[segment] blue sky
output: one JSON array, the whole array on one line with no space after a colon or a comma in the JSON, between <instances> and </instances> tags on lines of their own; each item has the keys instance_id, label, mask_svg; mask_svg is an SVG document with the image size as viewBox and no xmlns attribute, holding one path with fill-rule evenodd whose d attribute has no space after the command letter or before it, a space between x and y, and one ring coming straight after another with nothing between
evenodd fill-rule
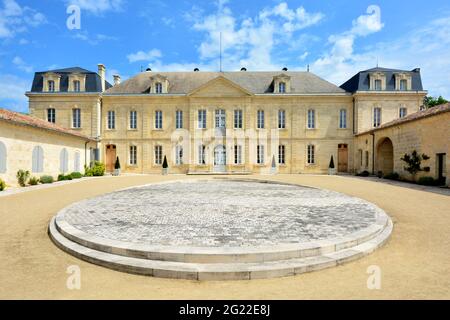
<instances>
[{"instance_id":1,"label":"blue sky","mask_svg":"<svg viewBox=\"0 0 450 320\"><path fill-rule=\"evenodd\" d=\"M167 71L191 70L195 67L205 70L217 70L219 66L219 34L222 33L224 71L239 70L243 65L250 70L279 70L285 66L292 70L305 70L308 63L313 72L338 85L359 71L374 67L379 60L379 66L404 69L421 68L425 88L433 95L450 96L450 2L442 0L414 1L277 1L273 0L245 1L230 0L212 1L159 0L151 1L119 0L0 0L0 106L19 111L27 111L27 100L23 93L30 89L34 72L66 67L78 66L95 71L99 62L106 65L108 79L117 72L124 79L132 76L149 66L154 70ZM67 29L67 7L72 4L77 5L81 13L81 29Z\"/></svg>"}]
</instances>

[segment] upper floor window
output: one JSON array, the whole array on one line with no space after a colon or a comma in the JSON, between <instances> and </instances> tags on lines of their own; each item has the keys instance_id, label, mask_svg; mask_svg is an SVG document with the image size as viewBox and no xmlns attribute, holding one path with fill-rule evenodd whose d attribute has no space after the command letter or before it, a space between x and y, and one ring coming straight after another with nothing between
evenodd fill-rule
<instances>
[{"instance_id":1,"label":"upper floor window","mask_svg":"<svg viewBox=\"0 0 450 320\"><path fill-rule=\"evenodd\" d=\"M74 80L73 83L73 87L75 92L80 92L81 90L81 84L79 80Z\"/></svg>"},{"instance_id":2,"label":"upper floor window","mask_svg":"<svg viewBox=\"0 0 450 320\"><path fill-rule=\"evenodd\" d=\"M182 165L183 163L183 147L181 145L177 145L176 148L175 152L176 152L175 158L176 160L176 165Z\"/></svg>"},{"instance_id":3,"label":"upper floor window","mask_svg":"<svg viewBox=\"0 0 450 320\"><path fill-rule=\"evenodd\" d=\"M307 125L308 129L315 129L315 111L314 109L310 109L309 111L308 109L308 114Z\"/></svg>"},{"instance_id":4,"label":"upper floor window","mask_svg":"<svg viewBox=\"0 0 450 320\"><path fill-rule=\"evenodd\" d=\"M286 91L286 83L284 82L280 82L279 85L279 93L285 93Z\"/></svg>"},{"instance_id":5,"label":"upper floor window","mask_svg":"<svg viewBox=\"0 0 450 320\"><path fill-rule=\"evenodd\" d=\"M265 123L264 110L258 110L257 113L257 128L259 129L263 129L265 127Z\"/></svg>"},{"instance_id":6,"label":"upper floor window","mask_svg":"<svg viewBox=\"0 0 450 320\"><path fill-rule=\"evenodd\" d=\"M285 129L286 127L286 115L285 110L279 110L278 113L278 128L281 129Z\"/></svg>"},{"instance_id":7,"label":"upper floor window","mask_svg":"<svg viewBox=\"0 0 450 320\"><path fill-rule=\"evenodd\" d=\"M346 129L347 127L347 110L345 109L341 109L340 111L339 124L339 128L342 129Z\"/></svg>"},{"instance_id":8,"label":"upper floor window","mask_svg":"<svg viewBox=\"0 0 450 320\"><path fill-rule=\"evenodd\" d=\"M283 145L279 145L278 152L278 163L281 164L285 164L285 146Z\"/></svg>"},{"instance_id":9,"label":"upper floor window","mask_svg":"<svg viewBox=\"0 0 450 320\"><path fill-rule=\"evenodd\" d=\"M218 109L216 110L215 111L215 127L223 129L226 128L226 111L223 109Z\"/></svg>"},{"instance_id":10,"label":"upper floor window","mask_svg":"<svg viewBox=\"0 0 450 320\"><path fill-rule=\"evenodd\" d=\"M198 152L198 164L203 165L207 164L206 163L205 158L206 153L206 149L205 145L199 145Z\"/></svg>"},{"instance_id":11,"label":"upper floor window","mask_svg":"<svg viewBox=\"0 0 450 320\"><path fill-rule=\"evenodd\" d=\"M315 146L311 144L307 146L307 163L310 164L315 164Z\"/></svg>"},{"instance_id":12,"label":"upper floor window","mask_svg":"<svg viewBox=\"0 0 450 320\"><path fill-rule=\"evenodd\" d=\"M132 129L137 129L137 111L130 111L130 119L129 128Z\"/></svg>"},{"instance_id":13,"label":"upper floor window","mask_svg":"<svg viewBox=\"0 0 450 320\"><path fill-rule=\"evenodd\" d=\"M156 147L155 145L155 164L158 165L162 165L163 160L162 155L163 152L162 147L161 145L157 145Z\"/></svg>"},{"instance_id":14,"label":"upper floor window","mask_svg":"<svg viewBox=\"0 0 450 320\"><path fill-rule=\"evenodd\" d=\"M407 108L405 107L400 107L399 112L399 118L403 118L407 116Z\"/></svg>"},{"instance_id":15,"label":"upper floor window","mask_svg":"<svg viewBox=\"0 0 450 320\"><path fill-rule=\"evenodd\" d=\"M32 172L35 173L39 173L43 172L44 163L43 165L44 158L44 155L43 148L40 146L35 146L32 152Z\"/></svg>"},{"instance_id":16,"label":"upper floor window","mask_svg":"<svg viewBox=\"0 0 450 320\"><path fill-rule=\"evenodd\" d=\"M234 128L237 129L242 129L243 127L243 114L242 110L238 109L236 110L234 110Z\"/></svg>"},{"instance_id":17,"label":"upper floor window","mask_svg":"<svg viewBox=\"0 0 450 320\"><path fill-rule=\"evenodd\" d=\"M110 110L109 112L108 110L108 118L107 120L108 124L107 122L108 129L112 130L115 129L115 111Z\"/></svg>"},{"instance_id":18,"label":"upper floor window","mask_svg":"<svg viewBox=\"0 0 450 320\"><path fill-rule=\"evenodd\" d=\"M162 111L158 110L156 111L155 112L155 129L162 129L163 127L163 116Z\"/></svg>"},{"instance_id":19,"label":"upper floor window","mask_svg":"<svg viewBox=\"0 0 450 320\"><path fill-rule=\"evenodd\" d=\"M177 110L176 113L176 129L182 129L183 127L183 111L179 110Z\"/></svg>"},{"instance_id":20,"label":"upper floor window","mask_svg":"<svg viewBox=\"0 0 450 320\"><path fill-rule=\"evenodd\" d=\"M129 163L131 165L137 165L137 146L130 146Z\"/></svg>"},{"instance_id":21,"label":"upper floor window","mask_svg":"<svg viewBox=\"0 0 450 320\"><path fill-rule=\"evenodd\" d=\"M403 91L407 91L407 87L408 81L405 79L401 79L400 82L400 90Z\"/></svg>"},{"instance_id":22,"label":"upper floor window","mask_svg":"<svg viewBox=\"0 0 450 320\"><path fill-rule=\"evenodd\" d=\"M72 127L75 128L81 128L81 110L78 108L74 108L76 109L72 109Z\"/></svg>"},{"instance_id":23,"label":"upper floor window","mask_svg":"<svg viewBox=\"0 0 450 320\"><path fill-rule=\"evenodd\" d=\"M51 123L55 123L56 121L56 110L54 108L51 108L47 109L47 121Z\"/></svg>"},{"instance_id":24,"label":"upper floor window","mask_svg":"<svg viewBox=\"0 0 450 320\"><path fill-rule=\"evenodd\" d=\"M48 83L48 91L50 92L54 92L55 90L55 82L53 80L49 80Z\"/></svg>"},{"instance_id":25,"label":"upper floor window","mask_svg":"<svg viewBox=\"0 0 450 320\"><path fill-rule=\"evenodd\" d=\"M242 164L242 146L240 145L234 145L234 163L235 165L239 165Z\"/></svg>"},{"instance_id":26,"label":"upper floor window","mask_svg":"<svg viewBox=\"0 0 450 320\"><path fill-rule=\"evenodd\" d=\"M379 91L383 90L382 89L382 81L383 80L378 79L374 80L374 90Z\"/></svg>"},{"instance_id":27,"label":"upper floor window","mask_svg":"<svg viewBox=\"0 0 450 320\"><path fill-rule=\"evenodd\" d=\"M264 164L264 145L257 145L257 164Z\"/></svg>"},{"instance_id":28,"label":"upper floor window","mask_svg":"<svg viewBox=\"0 0 450 320\"><path fill-rule=\"evenodd\" d=\"M206 117L207 115L206 110L198 110L198 128L201 129L206 129L206 125L207 121Z\"/></svg>"},{"instance_id":29,"label":"upper floor window","mask_svg":"<svg viewBox=\"0 0 450 320\"><path fill-rule=\"evenodd\" d=\"M381 124L381 108L377 107L373 109L373 127L379 127Z\"/></svg>"},{"instance_id":30,"label":"upper floor window","mask_svg":"<svg viewBox=\"0 0 450 320\"><path fill-rule=\"evenodd\" d=\"M155 84L155 91L157 94L161 94L162 92L162 83L159 82Z\"/></svg>"}]
</instances>

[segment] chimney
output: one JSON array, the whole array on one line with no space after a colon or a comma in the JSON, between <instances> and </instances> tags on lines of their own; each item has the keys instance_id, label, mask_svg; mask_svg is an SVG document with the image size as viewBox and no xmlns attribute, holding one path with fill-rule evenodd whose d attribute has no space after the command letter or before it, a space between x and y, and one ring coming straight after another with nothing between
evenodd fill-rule
<instances>
[{"instance_id":1,"label":"chimney","mask_svg":"<svg viewBox=\"0 0 450 320\"><path fill-rule=\"evenodd\" d=\"M114 81L114 86L119 85L121 83L121 79L120 75L116 74L117 75L113 75Z\"/></svg>"},{"instance_id":2,"label":"chimney","mask_svg":"<svg viewBox=\"0 0 450 320\"><path fill-rule=\"evenodd\" d=\"M102 64L98 64L98 73L100 77L101 81L102 91L103 93L105 90L105 80L106 69L104 65Z\"/></svg>"}]
</instances>

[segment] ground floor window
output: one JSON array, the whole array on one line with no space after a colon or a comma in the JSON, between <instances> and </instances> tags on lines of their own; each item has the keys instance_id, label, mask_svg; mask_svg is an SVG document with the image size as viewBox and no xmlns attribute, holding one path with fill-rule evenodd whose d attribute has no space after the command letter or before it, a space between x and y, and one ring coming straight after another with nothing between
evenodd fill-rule
<instances>
[{"instance_id":1,"label":"ground floor window","mask_svg":"<svg viewBox=\"0 0 450 320\"><path fill-rule=\"evenodd\" d=\"M264 146L262 145L258 145L257 148L257 164L264 164Z\"/></svg>"},{"instance_id":2,"label":"ground floor window","mask_svg":"<svg viewBox=\"0 0 450 320\"><path fill-rule=\"evenodd\" d=\"M360 149L359 152L360 166L361 168L363 165L363 150Z\"/></svg>"},{"instance_id":3,"label":"ground floor window","mask_svg":"<svg viewBox=\"0 0 450 320\"><path fill-rule=\"evenodd\" d=\"M278 163L281 164L285 164L285 146L283 145L279 145L278 156Z\"/></svg>"},{"instance_id":4,"label":"ground floor window","mask_svg":"<svg viewBox=\"0 0 450 320\"><path fill-rule=\"evenodd\" d=\"M179 145L177 145L176 148L175 153L176 151L176 158L175 156L176 161L176 165L182 165L183 163L183 147Z\"/></svg>"},{"instance_id":5,"label":"ground floor window","mask_svg":"<svg viewBox=\"0 0 450 320\"><path fill-rule=\"evenodd\" d=\"M198 164L203 165L207 164L206 163L205 158L205 153L206 149L205 145L199 145L198 148Z\"/></svg>"},{"instance_id":6,"label":"ground floor window","mask_svg":"<svg viewBox=\"0 0 450 320\"><path fill-rule=\"evenodd\" d=\"M79 172L81 171L80 160L80 152L76 151L78 152L75 152L74 159L74 172Z\"/></svg>"},{"instance_id":7,"label":"ground floor window","mask_svg":"<svg viewBox=\"0 0 450 320\"><path fill-rule=\"evenodd\" d=\"M238 165L242 164L242 146L240 145L235 145L234 148L234 164Z\"/></svg>"},{"instance_id":8,"label":"ground floor window","mask_svg":"<svg viewBox=\"0 0 450 320\"><path fill-rule=\"evenodd\" d=\"M155 147L155 164L158 165L162 165L163 160L162 159L162 146L158 145L156 146Z\"/></svg>"},{"instance_id":9,"label":"ground floor window","mask_svg":"<svg viewBox=\"0 0 450 320\"><path fill-rule=\"evenodd\" d=\"M369 153L367 150L365 153L365 168L368 168L369 166Z\"/></svg>"},{"instance_id":10,"label":"ground floor window","mask_svg":"<svg viewBox=\"0 0 450 320\"><path fill-rule=\"evenodd\" d=\"M65 148L61 150L60 155L60 171L61 173L65 173L68 172L68 159L69 157L67 149L65 149Z\"/></svg>"},{"instance_id":11,"label":"ground floor window","mask_svg":"<svg viewBox=\"0 0 450 320\"><path fill-rule=\"evenodd\" d=\"M130 146L129 163L131 165L137 165L137 146Z\"/></svg>"},{"instance_id":12,"label":"ground floor window","mask_svg":"<svg viewBox=\"0 0 450 320\"><path fill-rule=\"evenodd\" d=\"M3 144L0 140L0 173L6 173L7 163L7 153L5 144Z\"/></svg>"},{"instance_id":13,"label":"ground floor window","mask_svg":"<svg viewBox=\"0 0 450 320\"><path fill-rule=\"evenodd\" d=\"M307 150L307 163L310 164L315 164L315 146L313 145L308 145Z\"/></svg>"},{"instance_id":14,"label":"ground floor window","mask_svg":"<svg viewBox=\"0 0 450 320\"><path fill-rule=\"evenodd\" d=\"M43 172L43 167L44 155L43 148L39 146L35 146L32 153L32 172L35 173L39 173Z\"/></svg>"}]
</instances>

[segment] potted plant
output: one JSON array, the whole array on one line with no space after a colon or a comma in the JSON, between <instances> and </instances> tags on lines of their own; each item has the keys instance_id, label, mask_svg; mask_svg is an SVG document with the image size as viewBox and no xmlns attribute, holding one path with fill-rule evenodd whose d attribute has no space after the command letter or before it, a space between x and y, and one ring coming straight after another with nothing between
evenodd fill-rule
<instances>
[{"instance_id":1,"label":"potted plant","mask_svg":"<svg viewBox=\"0 0 450 320\"><path fill-rule=\"evenodd\" d=\"M275 156L273 154L271 168L271 172L272 174L276 174L277 171L276 164Z\"/></svg>"},{"instance_id":2,"label":"potted plant","mask_svg":"<svg viewBox=\"0 0 450 320\"><path fill-rule=\"evenodd\" d=\"M115 176L119 176L121 171L121 167L119 159L119 157L117 157L115 162L114 171L113 175Z\"/></svg>"},{"instance_id":3,"label":"potted plant","mask_svg":"<svg viewBox=\"0 0 450 320\"><path fill-rule=\"evenodd\" d=\"M168 164L166 156L164 156L164 158L162 166L162 173L163 175L167 175L168 173Z\"/></svg>"},{"instance_id":4,"label":"potted plant","mask_svg":"<svg viewBox=\"0 0 450 320\"><path fill-rule=\"evenodd\" d=\"M331 158L328 170L328 174L330 175L334 175L336 174L336 170L334 162L334 159L332 155Z\"/></svg>"}]
</instances>

